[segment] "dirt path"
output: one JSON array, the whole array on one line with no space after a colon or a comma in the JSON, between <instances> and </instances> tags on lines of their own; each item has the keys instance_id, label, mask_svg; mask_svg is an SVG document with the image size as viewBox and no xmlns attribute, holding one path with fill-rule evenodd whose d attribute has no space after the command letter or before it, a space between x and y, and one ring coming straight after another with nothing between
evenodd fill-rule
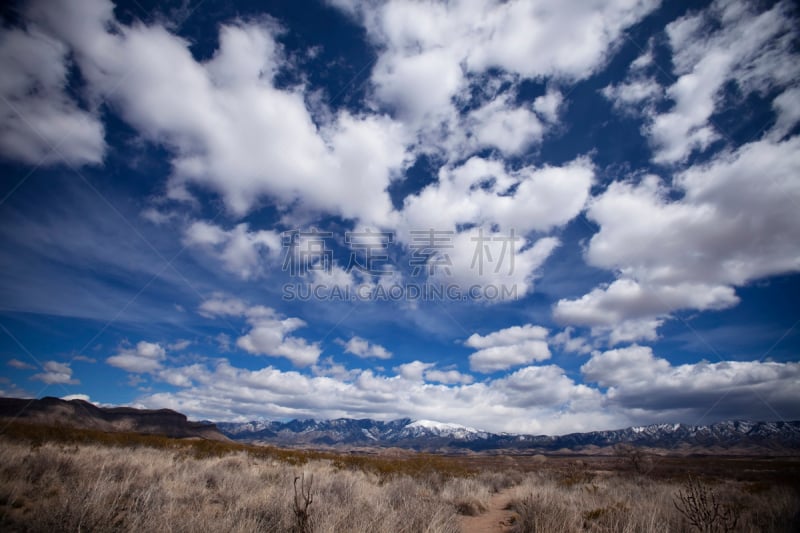
<instances>
[{"instance_id":1,"label":"dirt path","mask_svg":"<svg viewBox=\"0 0 800 533\"><path fill-rule=\"evenodd\" d=\"M510 519L513 513L512 511L506 509L511 499L512 490L508 489L496 494L491 498L488 510L477 516L465 516L461 518L461 529L462 533L503 533L509 531L511 523Z\"/></svg>"}]
</instances>

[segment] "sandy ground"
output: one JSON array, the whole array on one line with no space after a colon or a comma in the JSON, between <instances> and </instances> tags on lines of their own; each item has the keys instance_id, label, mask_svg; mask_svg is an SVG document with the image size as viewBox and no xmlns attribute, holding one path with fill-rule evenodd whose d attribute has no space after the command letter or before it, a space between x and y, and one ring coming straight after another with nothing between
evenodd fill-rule
<instances>
[{"instance_id":1,"label":"sandy ground","mask_svg":"<svg viewBox=\"0 0 800 533\"><path fill-rule=\"evenodd\" d=\"M461 527L462 533L502 533L510 530L512 511L506 509L511 499L511 490L508 489L495 495L491 498L488 510L480 515L476 516L464 516L461 520Z\"/></svg>"}]
</instances>

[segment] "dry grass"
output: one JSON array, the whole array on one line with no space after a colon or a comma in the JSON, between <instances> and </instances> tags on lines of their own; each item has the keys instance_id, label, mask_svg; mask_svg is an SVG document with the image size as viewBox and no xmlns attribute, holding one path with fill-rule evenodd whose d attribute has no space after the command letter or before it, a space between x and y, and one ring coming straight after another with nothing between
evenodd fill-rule
<instances>
[{"instance_id":1,"label":"dry grass","mask_svg":"<svg viewBox=\"0 0 800 533\"><path fill-rule=\"evenodd\" d=\"M524 483L514 487L511 506L515 513L514 533L548 532L553 533L582 531L605 532L642 532L665 533L699 531L726 531L721 522L712 524L708 529L696 529L675 505L687 489L687 481L678 479L656 479L645 476L602 472L595 475L574 474L576 469L566 469L530 473ZM800 498L796 490L786 485L758 485L758 490L751 490L753 483L714 479L702 481L716 493L721 501L739 510L740 514L736 528L729 531L754 532L794 532L800 525Z\"/></svg>"},{"instance_id":2,"label":"dry grass","mask_svg":"<svg viewBox=\"0 0 800 533\"><path fill-rule=\"evenodd\" d=\"M0 453L0 529L7 531L228 531L291 531L295 521L293 481L298 474L313 475L313 502L309 507L310 526L313 532L375 532L384 531L457 533L458 526L455 502L472 487L462 485L466 480L449 479L442 481L436 476L426 479L400 475L385 479L374 473L338 468L329 461L315 460L298 467L285 462L255 457L241 451L221 457L196 458L180 452L141 447L125 449L90 444L72 445L46 444L34 447L22 443L2 442Z\"/></svg>"},{"instance_id":3,"label":"dry grass","mask_svg":"<svg viewBox=\"0 0 800 533\"><path fill-rule=\"evenodd\" d=\"M271 448L228 443L167 439L162 437L12 425L0 437L0 531L168 531L363 532L458 533L460 515L479 515L486 510L494 493L510 496L515 532L690 532L693 526L680 508L680 495L688 494L690 479L703 484L693 492L712 494L715 502L739 509L735 531L800 531L800 500L797 489L797 460L661 458L645 476L625 466L624 458L549 458L498 456L448 457L414 453L399 457L353 455ZM299 514L294 480L300 477L309 503Z\"/></svg>"}]
</instances>

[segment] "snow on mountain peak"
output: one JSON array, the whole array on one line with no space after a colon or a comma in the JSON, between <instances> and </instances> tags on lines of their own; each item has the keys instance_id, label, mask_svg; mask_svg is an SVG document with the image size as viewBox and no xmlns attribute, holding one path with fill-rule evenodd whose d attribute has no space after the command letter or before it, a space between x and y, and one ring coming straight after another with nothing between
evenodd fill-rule
<instances>
[{"instance_id":1,"label":"snow on mountain peak","mask_svg":"<svg viewBox=\"0 0 800 533\"><path fill-rule=\"evenodd\" d=\"M405 432L413 434L429 433L439 436L445 436L460 439L470 439L486 435L486 433L477 429L453 423L448 423L422 419L410 423L403 428Z\"/></svg>"},{"instance_id":2,"label":"snow on mountain peak","mask_svg":"<svg viewBox=\"0 0 800 533\"><path fill-rule=\"evenodd\" d=\"M410 428L414 428L418 427L436 431L455 431L459 430L473 432L479 432L476 429L453 423L447 423L421 419L410 423L405 427Z\"/></svg>"}]
</instances>

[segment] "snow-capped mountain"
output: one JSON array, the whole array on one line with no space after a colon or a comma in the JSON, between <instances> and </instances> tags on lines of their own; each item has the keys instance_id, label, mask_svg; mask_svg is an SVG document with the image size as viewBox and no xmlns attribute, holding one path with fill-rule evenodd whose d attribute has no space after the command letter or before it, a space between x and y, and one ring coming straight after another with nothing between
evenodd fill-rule
<instances>
[{"instance_id":1,"label":"snow-capped mountain","mask_svg":"<svg viewBox=\"0 0 800 533\"><path fill-rule=\"evenodd\" d=\"M428 420L417 420L405 426L401 432L404 436L413 437L426 437L431 436L442 437L446 437L458 440L467 440L467 441L487 438L489 433L465 426L452 423L445 423Z\"/></svg>"},{"instance_id":2,"label":"snow-capped mountain","mask_svg":"<svg viewBox=\"0 0 800 533\"><path fill-rule=\"evenodd\" d=\"M710 425L658 424L616 430L569 434L560 436L496 434L456 424L424 420L400 419L386 422L367 419L343 419L330 420L255 421L243 423L217 423L217 427L231 439L282 445L399 447L421 450L483 450L556 451L560 450L583 451L601 449L623 444L685 452L694 451L707 451L796 453L800 448L800 422L775 422L725 421Z\"/></svg>"}]
</instances>

